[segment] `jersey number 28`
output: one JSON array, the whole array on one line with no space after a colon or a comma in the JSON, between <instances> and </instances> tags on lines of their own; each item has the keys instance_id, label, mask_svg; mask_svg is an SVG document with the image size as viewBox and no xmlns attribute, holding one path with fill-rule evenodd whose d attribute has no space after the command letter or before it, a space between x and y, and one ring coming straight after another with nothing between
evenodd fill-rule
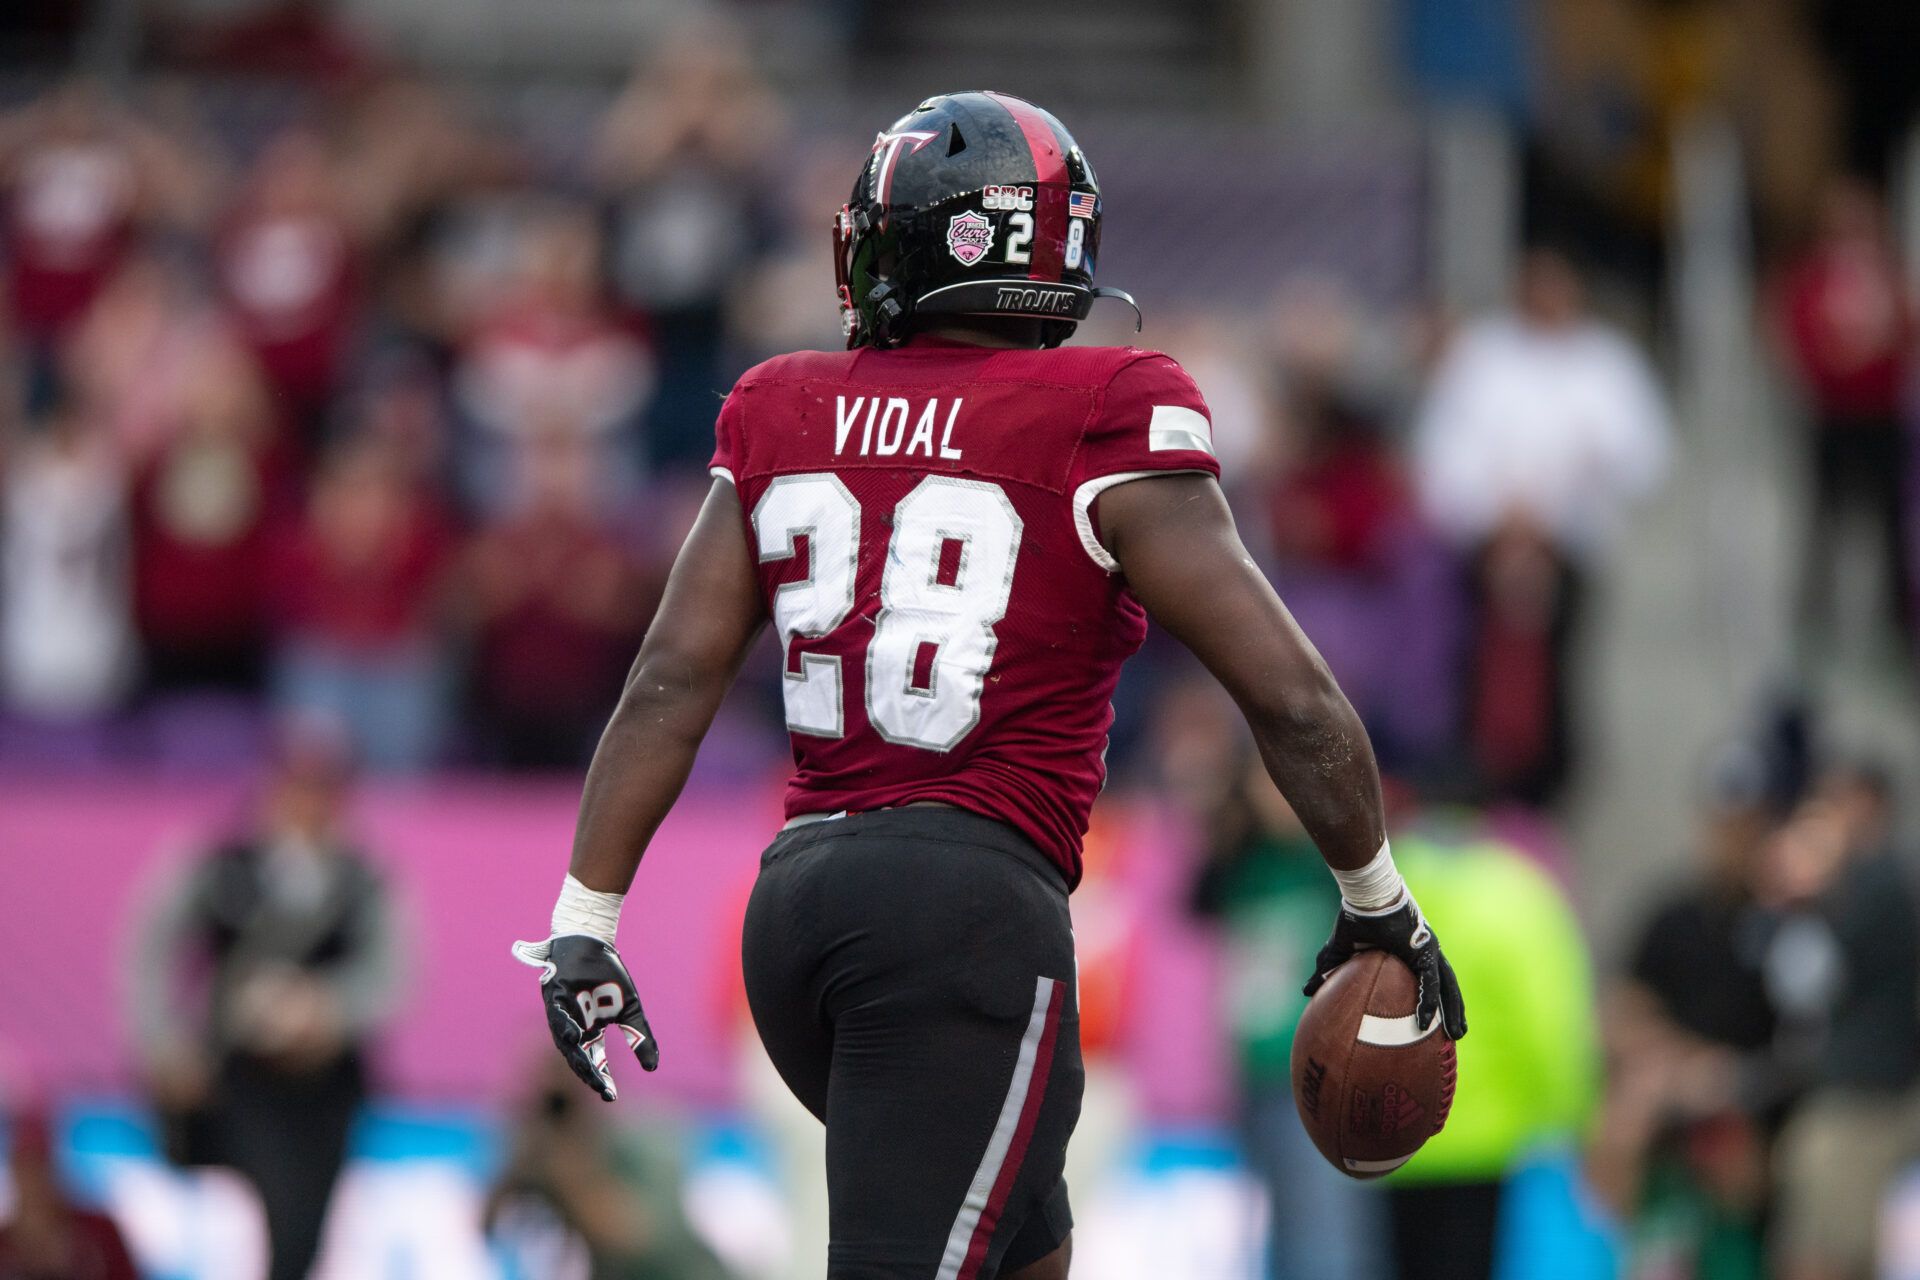
<instances>
[{"instance_id":1,"label":"jersey number 28","mask_svg":"<svg viewBox=\"0 0 1920 1280\"><path fill-rule=\"evenodd\" d=\"M993 627L1006 615L1023 524L1004 491L996 484L950 477L928 477L895 507L881 585L881 605L866 652L865 713L875 732L888 742L943 752L954 749L979 721L982 690L998 642ZM798 537L808 538L808 575L779 587L772 607L784 654L793 655L794 641L824 637L843 624L854 608L863 512L860 504L837 476L823 473L776 477L754 508L752 519L761 563L796 556ZM837 739L846 735L841 657L801 651L784 684L785 719L793 733Z\"/></svg>"}]
</instances>

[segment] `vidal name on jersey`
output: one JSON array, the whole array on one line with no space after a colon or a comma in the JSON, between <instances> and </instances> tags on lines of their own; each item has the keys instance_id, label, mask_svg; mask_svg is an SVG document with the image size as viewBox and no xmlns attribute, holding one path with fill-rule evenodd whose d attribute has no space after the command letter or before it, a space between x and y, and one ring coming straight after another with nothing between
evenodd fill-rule
<instances>
[{"instance_id":1,"label":"vidal name on jersey","mask_svg":"<svg viewBox=\"0 0 1920 1280\"><path fill-rule=\"evenodd\" d=\"M914 404L904 397L856 396L836 396L835 456L847 455L857 436L857 447L850 451L859 456L921 456L955 461L963 459L962 449L953 444L953 433L964 399L956 396L943 411L941 397L928 398L916 413Z\"/></svg>"}]
</instances>

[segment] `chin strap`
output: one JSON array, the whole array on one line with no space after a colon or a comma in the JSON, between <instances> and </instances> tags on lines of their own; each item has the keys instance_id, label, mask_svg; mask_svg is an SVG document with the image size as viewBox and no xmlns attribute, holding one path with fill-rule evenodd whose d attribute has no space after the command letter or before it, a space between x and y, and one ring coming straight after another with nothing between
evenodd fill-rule
<instances>
[{"instance_id":1,"label":"chin strap","mask_svg":"<svg viewBox=\"0 0 1920 1280\"><path fill-rule=\"evenodd\" d=\"M1111 298L1124 303L1132 310L1135 316L1135 333L1141 332L1143 327L1143 316L1139 306L1131 294L1118 287L1095 287L1091 292L1093 299Z\"/></svg>"}]
</instances>

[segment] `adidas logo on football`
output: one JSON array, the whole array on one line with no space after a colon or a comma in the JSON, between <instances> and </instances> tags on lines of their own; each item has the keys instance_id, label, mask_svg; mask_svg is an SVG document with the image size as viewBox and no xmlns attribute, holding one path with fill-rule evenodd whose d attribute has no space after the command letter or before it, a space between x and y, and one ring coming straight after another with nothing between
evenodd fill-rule
<instances>
[{"instance_id":1,"label":"adidas logo on football","mask_svg":"<svg viewBox=\"0 0 1920 1280\"><path fill-rule=\"evenodd\" d=\"M1380 1130L1384 1134L1396 1133L1406 1129L1419 1122L1425 1116L1425 1110L1411 1094L1396 1084L1390 1083L1384 1087Z\"/></svg>"}]
</instances>

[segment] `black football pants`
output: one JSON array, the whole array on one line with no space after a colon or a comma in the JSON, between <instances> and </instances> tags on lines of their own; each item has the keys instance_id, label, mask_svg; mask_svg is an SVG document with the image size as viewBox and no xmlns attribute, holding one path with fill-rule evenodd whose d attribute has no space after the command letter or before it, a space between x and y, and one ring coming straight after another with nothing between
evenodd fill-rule
<instances>
[{"instance_id":1,"label":"black football pants","mask_svg":"<svg viewBox=\"0 0 1920 1280\"><path fill-rule=\"evenodd\" d=\"M1083 1084L1071 925L1063 876L1032 844L1000 822L946 807L910 807L829 819L784 831L766 851L744 924L743 967L753 1017L772 1060L798 1098L826 1124L830 1217L829 1280L986 1280L1049 1255L1065 1240L1072 1222L1062 1172L1067 1141L1078 1118Z\"/></svg>"}]
</instances>

